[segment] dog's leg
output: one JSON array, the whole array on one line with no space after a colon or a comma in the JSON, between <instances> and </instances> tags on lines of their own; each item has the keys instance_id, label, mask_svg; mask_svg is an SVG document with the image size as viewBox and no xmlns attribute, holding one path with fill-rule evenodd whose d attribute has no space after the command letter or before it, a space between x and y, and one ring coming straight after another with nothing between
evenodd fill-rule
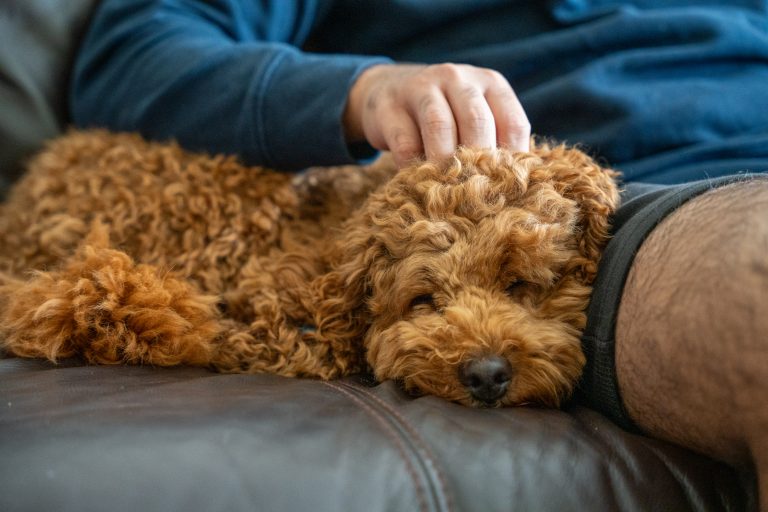
<instances>
[{"instance_id":1,"label":"dog's leg","mask_svg":"<svg viewBox=\"0 0 768 512\"><path fill-rule=\"evenodd\" d=\"M135 364L142 363L165 366L181 364L209 365L212 352L212 341L221 330L215 306L215 298L201 294L192 284L154 266L136 264L126 253L110 248L105 226L96 225L85 244L56 270L35 273L27 280L5 278L0 289L0 346L10 355L46 358L54 361L60 358L78 356L89 362L103 364L126 363Z\"/></svg>"},{"instance_id":2,"label":"dog's leg","mask_svg":"<svg viewBox=\"0 0 768 512\"><path fill-rule=\"evenodd\" d=\"M227 329L217 338L213 366L223 372L272 373L292 377L304 377L332 379L362 370L362 350L354 340L332 335L329 329L317 325L316 312L318 300L316 292L311 286L312 279L320 272L322 267L312 250L305 250L300 253L283 253L259 257L253 256L244 267L239 277L238 288L225 294L222 306L230 320L226 321Z\"/></svg>"},{"instance_id":3,"label":"dog's leg","mask_svg":"<svg viewBox=\"0 0 768 512\"><path fill-rule=\"evenodd\" d=\"M335 351L332 345L316 339L311 328L290 325L286 323L277 326L272 319L261 318L248 325L235 322L228 322L228 328L216 341L216 350L211 364L216 370L227 373L270 373L290 377L319 378L325 380L338 378L348 374L360 371L360 368L348 354Z\"/></svg>"},{"instance_id":4,"label":"dog's leg","mask_svg":"<svg viewBox=\"0 0 768 512\"><path fill-rule=\"evenodd\" d=\"M216 370L226 373L271 373L288 377L303 377L318 378L326 380L338 378L359 369L340 364L343 360L335 356L330 344L314 342L310 331L306 328L284 324L276 327L271 319L259 319L249 325L233 322L229 324L229 329L218 338L212 364Z\"/></svg>"}]
</instances>

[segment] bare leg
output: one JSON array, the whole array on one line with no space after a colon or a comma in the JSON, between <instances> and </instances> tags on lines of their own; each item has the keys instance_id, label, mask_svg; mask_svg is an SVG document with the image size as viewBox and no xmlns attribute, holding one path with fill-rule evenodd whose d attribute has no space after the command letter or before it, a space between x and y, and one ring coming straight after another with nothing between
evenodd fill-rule
<instances>
[{"instance_id":1,"label":"bare leg","mask_svg":"<svg viewBox=\"0 0 768 512\"><path fill-rule=\"evenodd\" d=\"M640 427L650 434L710 455L739 467L754 467L757 472L761 510L768 511L768 182L751 182L727 186L693 199L669 217L651 233L637 255L625 287L617 323L616 363L619 386L628 412Z\"/></svg>"}]
</instances>

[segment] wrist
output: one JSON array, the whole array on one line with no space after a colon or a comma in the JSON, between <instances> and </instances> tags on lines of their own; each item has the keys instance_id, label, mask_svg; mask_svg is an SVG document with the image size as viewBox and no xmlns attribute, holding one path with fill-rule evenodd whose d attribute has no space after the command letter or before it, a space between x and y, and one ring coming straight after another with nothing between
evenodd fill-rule
<instances>
[{"instance_id":1,"label":"wrist","mask_svg":"<svg viewBox=\"0 0 768 512\"><path fill-rule=\"evenodd\" d=\"M347 102L344 111L342 120L345 138L348 143L353 143L365 141L365 136L363 124L363 114L371 86L375 83L375 76L385 67L391 66L391 64L376 64L362 71L352 85L347 96Z\"/></svg>"}]
</instances>

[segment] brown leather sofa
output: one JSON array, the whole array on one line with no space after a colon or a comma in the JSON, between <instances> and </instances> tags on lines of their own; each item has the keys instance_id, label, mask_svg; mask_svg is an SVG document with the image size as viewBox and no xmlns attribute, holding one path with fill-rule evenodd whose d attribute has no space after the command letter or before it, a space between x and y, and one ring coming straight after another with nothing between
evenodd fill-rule
<instances>
[{"instance_id":1,"label":"brown leather sofa","mask_svg":"<svg viewBox=\"0 0 768 512\"><path fill-rule=\"evenodd\" d=\"M76 361L50 362L0 358L0 511L193 511L197 510L334 511L611 511L749 510L755 508L754 481L722 464L660 441L625 432L594 411L571 403L562 410L533 409L473 410L432 397L410 398L390 382L375 384L363 377L328 383L263 375L220 375L196 368L88 367ZM0 174L10 183L25 157L66 125L64 103L69 57L95 0L3 0L0 4Z\"/></svg>"},{"instance_id":2,"label":"brown leather sofa","mask_svg":"<svg viewBox=\"0 0 768 512\"><path fill-rule=\"evenodd\" d=\"M220 510L307 511L634 511L747 510L749 497L735 473L726 466L667 444L625 432L594 411L573 405L562 410L528 409L473 410L432 397L411 399L390 382L373 386L361 378L326 383L264 375L222 375L191 368L95 367L68 361L58 366L39 361L0 359L0 511L199 511Z\"/></svg>"}]
</instances>

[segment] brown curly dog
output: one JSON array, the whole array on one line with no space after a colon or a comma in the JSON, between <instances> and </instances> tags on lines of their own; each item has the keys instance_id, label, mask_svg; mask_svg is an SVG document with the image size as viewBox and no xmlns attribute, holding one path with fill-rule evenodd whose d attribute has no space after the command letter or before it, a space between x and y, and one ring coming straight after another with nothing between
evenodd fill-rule
<instances>
[{"instance_id":1,"label":"brown curly dog","mask_svg":"<svg viewBox=\"0 0 768 512\"><path fill-rule=\"evenodd\" d=\"M539 144L530 153L461 149L450 161L417 163L398 172L386 158L367 168L343 167L290 175L241 165L233 158L189 153L172 144L149 143L135 135L76 131L51 143L33 162L0 211L0 345L8 355L55 359L76 356L94 364L204 365L225 372L268 372L291 376L331 379L370 369L378 379L397 379L411 392L432 394L469 405L559 404L571 391L584 365L579 338L596 269L618 199L614 176L577 149Z\"/></svg>"}]
</instances>

